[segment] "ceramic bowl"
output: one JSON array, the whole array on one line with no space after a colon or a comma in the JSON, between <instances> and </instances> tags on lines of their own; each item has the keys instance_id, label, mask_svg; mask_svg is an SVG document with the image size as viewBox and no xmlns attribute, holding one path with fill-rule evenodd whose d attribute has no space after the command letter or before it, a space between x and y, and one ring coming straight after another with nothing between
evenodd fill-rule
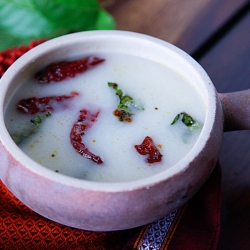
<instances>
[{"instance_id":1,"label":"ceramic bowl","mask_svg":"<svg viewBox=\"0 0 250 250\"><path fill-rule=\"evenodd\" d=\"M140 226L156 220L177 209L188 201L201 187L208 178L218 159L222 141L222 134L226 123L228 129L234 129L240 126L249 126L237 121L229 122L235 119L232 115L230 102L232 98L225 95L218 95L209 77L202 67L186 53L174 46L164 41L146 35L123 31L90 31L71 34L50 40L36 47L17 60L8 70L1 79L0 90L0 178L10 191L21 201L31 209L45 217L65 225L86 230L100 231L121 230ZM142 179L133 181L116 183L106 183L82 180L56 173L32 160L14 143L6 128L4 118L4 112L6 104L13 92L23 80L43 65L68 57L77 57L82 51L93 52L122 52L165 63L178 71L195 84L207 107L207 112L203 128L197 141L190 152L174 166L158 174ZM222 103L226 113L224 117ZM223 122L225 117L227 123Z\"/></svg>"}]
</instances>

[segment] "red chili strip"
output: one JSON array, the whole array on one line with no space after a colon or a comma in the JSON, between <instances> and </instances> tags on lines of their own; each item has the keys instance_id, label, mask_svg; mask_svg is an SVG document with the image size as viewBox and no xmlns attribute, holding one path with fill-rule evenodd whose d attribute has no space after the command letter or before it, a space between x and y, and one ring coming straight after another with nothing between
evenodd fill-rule
<instances>
[{"instance_id":1,"label":"red chili strip","mask_svg":"<svg viewBox=\"0 0 250 250\"><path fill-rule=\"evenodd\" d=\"M53 104L55 104L55 102L62 102L69 99L73 98L79 95L77 92L71 92L71 95L51 96L36 98L38 97L32 97L25 99L20 100L18 104L17 105L17 109L26 114L30 114L43 113L48 112L54 110Z\"/></svg>"},{"instance_id":2,"label":"red chili strip","mask_svg":"<svg viewBox=\"0 0 250 250\"><path fill-rule=\"evenodd\" d=\"M78 120L73 126L71 130L70 137L71 143L73 147L76 151L77 152L84 157L98 164L102 164L103 163L102 158L98 156L89 151L89 149L84 145L82 141L82 137L87 129L91 127L92 125L96 120L99 114L99 111L95 113L91 114L88 110L85 109L81 110L79 116L78 115Z\"/></svg>"},{"instance_id":3,"label":"red chili strip","mask_svg":"<svg viewBox=\"0 0 250 250\"><path fill-rule=\"evenodd\" d=\"M96 65L101 63L105 61L106 60L101 58L90 56L79 60L71 61L64 61L53 63L47 66L44 71L38 73L35 77L40 83L50 83L51 81L58 82L62 81L66 78L69 77L73 77L77 74L82 73L86 71Z\"/></svg>"},{"instance_id":4,"label":"red chili strip","mask_svg":"<svg viewBox=\"0 0 250 250\"><path fill-rule=\"evenodd\" d=\"M152 139L148 136L147 135L141 145L136 145L134 146L138 153L142 155L149 155L147 159L147 162L150 163L160 162L162 158L162 156L159 151L155 146Z\"/></svg>"}]
</instances>

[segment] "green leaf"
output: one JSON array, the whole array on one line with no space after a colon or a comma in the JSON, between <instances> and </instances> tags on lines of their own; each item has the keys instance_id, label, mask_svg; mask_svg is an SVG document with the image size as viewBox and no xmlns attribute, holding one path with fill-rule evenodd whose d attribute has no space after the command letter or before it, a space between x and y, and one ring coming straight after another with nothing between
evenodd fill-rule
<instances>
[{"instance_id":1,"label":"green leaf","mask_svg":"<svg viewBox=\"0 0 250 250\"><path fill-rule=\"evenodd\" d=\"M22 44L27 45L29 43L30 39L27 39L27 40L14 36L6 31L0 29L0 50L3 50L7 48L13 47Z\"/></svg>"},{"instance_id":2,"label":"green leaf","mask_svg":"<svg viewBox=\"0 0 250 250\"><path fill-rule=\"evenodd\" d=\"M7 47L23 43L25 44L32 39L39 38L50 38L72 32L97 29L113 29L115 25L114 19L104 10L100 6L98 0L38 0L0 0L0 35L1 41L0 48L1 50Z\"/></svg>"},{"instance_id":3,"label":"green leaf","mask_svg":"<svg viewBox=\"0 0 250 250\"><path fill-rule=\"evenodd\" d=\"M35 125L35 126L39 126L46 117L50 117L52 115L50 114L52 113L48 112L44 115L46 116L37 115L35 118L31 119L31 123Z\"/></svg>"},{"instance_id":4,"label":"green leaf","mask_svg":"<svg viewBox=\"0 0 250 250\"><path fill-rule=\"evenodd\" d=\"M98 18L97 19L94 28L93 26L93 30L111 30L115 29L115 21L113 17L108 13L104 10L100 10L98 14Z\"/></svg>"},{"instance_id":5,"label":"green leaf","mask_svg":"<svg viewBox=\"0 0 250 250\"><path fill-rule=\"evenodd\" d=\"M195 122L193 118L188 114L185 112L183 112L181 113L182 117L182 121L187 127L191 127Z\"/></svg>"},{"instance_id":6,"label":"green leaf","mask_svg":"<svg viewBox=\"0 0 250 250\"><path fill-rule=\"evenodd\" d=\"M52 32L52 28L48 21L41 15L39 11L36 10L34 5L26 3L29 2L26 0L24 5L22 1L17 2L12 0L9 1L5 0L0 0L0 28L3 30L8 31L11 35L22 38L26 38L31 37L37 38L41 35L41 30L44 30L43 35L45 32L47 37L50 32ZM31 3L32 1L28 1Z\"/></svg>"},{"instance_id":7,"label":"green leaf","mask_svg":"<svg viewBox=\"0 0 250 250\"><path fill-rule=\"evenodd\" d=\"M62 0L34 0L35 7L43 16L47 21L48 19L50 23L57 32L61 30L66 30L71 32L78 30L86 30L93 25L98 17L98 13L99 9L98 2L95 0L80 0L76 1Z\"/></svg>"},{"instance_id":8,"label":"green leaf","mask_svg":"<svg viewBox=\"0 0 250 250\"><path fill-rule=\"evenodd\" d=\"M15 143L18 144L24 139L37 132L40 126L44 119L51 116L51 114L52 113L48 112L44 115L38 115L32 119L30 120L31 124L32 125L28 128L22 133L15 134L11 134L11 136Z\"/></svg>"},{"instance_id":9,"label":"green leaf","mask_svg":"<svg viewBox=\"0 0 250 250\"><path fill-rule=\"evenodd\" d=\"M200 123L194 120L190 115L185 112L181 112L181 113L176 115L176 116L172 122L171 125L174 125L181 117L181 121L190 129L190 131L194 130L201 129L203 125Z\"/></svg>"},{"instance_id":10,"label":"green leaf","mask_svg":"<svg viewBox=\"0 0 250 250\"><path fill-rule=\"evenodd\" d=\"M114 89L116 93L116 94L119 98L120 101L117 107L117 110L122 112L118 112L116 116L118 116L120 121L127 121L131 122L132 121L131 117L133 114L133 112L131 108L135 108L137 110L144 110L143 106L141 104L134 101L133 98L128 95L125 95L122 90L118 88L118 83L108 82L108 86Z\"/></svg>"},{"instance_id":11,"label":"green leaf","mask_svg":"<svg viewBox=\"0 0 250 250\"><path fill-rule=\"evenodd\" d=\"M177 114L173 121L172 121L171 125L173 125L179 120L180 116L180 114Z\"/></svg>"}]
</instances>

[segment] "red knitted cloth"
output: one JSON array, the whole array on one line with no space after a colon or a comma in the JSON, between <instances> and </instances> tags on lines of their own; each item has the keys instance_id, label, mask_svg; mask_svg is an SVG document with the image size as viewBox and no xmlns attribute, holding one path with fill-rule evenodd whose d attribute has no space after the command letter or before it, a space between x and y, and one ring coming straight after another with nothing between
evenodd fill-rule
<instances>
[{"instance_id":1,"label":"red knitted cloth","mask_svg":"<svg viewBox=\"0 0 250 250\"><path fill-rule=\"evenodd\" d=\"M215 250L218 242L220 227L221 187L221 169L218 163L213 172L208 180L198 193L184 206L178 210L155 222L145 226L128 230L117 231L113 232L92 232L73 228L56 223L41 216L31 210L14 197L0 180L0 249L7 250L59 250L84 249L115 250L121 249L126 250L145 249L160 250L164 249L173 250ZM0 52L0 78L12 63L30 49L44 41L43 39L37 41L33 41L27 46L22 46Z\"/></svg>"},{"instance_id":2,"label":"red knitted cloth","mask_svg":"<svg viewBox=\"0 0 250 250\"><path fill-rule=\"evenodd\" d=\"M22 46L11 48L12 49L7 49L1 52L0 53L0 77L2 77L2 76L5 72L12 64L12 63L29 50L33 48L39 44L45 41L44 39L38 39L40 40L35 40L30 42L28 46L20 45Z\"/></svg>"}]
</instances>

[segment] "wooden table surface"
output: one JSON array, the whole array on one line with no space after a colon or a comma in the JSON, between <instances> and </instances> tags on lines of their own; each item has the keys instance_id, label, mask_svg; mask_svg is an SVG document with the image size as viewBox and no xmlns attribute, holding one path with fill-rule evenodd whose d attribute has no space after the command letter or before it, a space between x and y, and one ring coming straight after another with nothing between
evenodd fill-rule
<instances>
[{"instance_id":1,"label":"wooden table surface","mask_svg":"<svg viewBox=\"0 0 250 250\"><path fill-rule=\"evenodd\" d=\"M193 56L207 71L219 93L236 91L250 88L250 1L244 0L190 0L186 1L180 0L113 0L116 2L106 9L114 16L117 23L117 29L134 31L154 36L160 38L176 45ZM220 238L217 250L250 249L250 131L236 131L224 133L224 139L220 156L220 160L222 168L222 207L221 230Z\"/></svg>"}]
</instances>

